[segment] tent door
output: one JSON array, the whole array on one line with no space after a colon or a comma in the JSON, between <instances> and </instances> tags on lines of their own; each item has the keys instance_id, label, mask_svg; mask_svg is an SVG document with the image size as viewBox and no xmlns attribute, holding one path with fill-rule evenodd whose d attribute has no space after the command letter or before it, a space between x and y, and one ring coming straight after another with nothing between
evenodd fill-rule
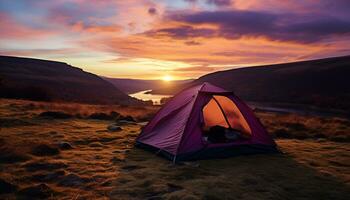
<instances>
[{"instance_id":1,"label":"tent door","mask_svg":"<svg viewBox=\"0 0 350 200\"><path fill-rule=\"evenodd\" d=\"M229 130L231 131L235 131L239 133L239 135L251 137L251 130L247 122L240 111L236 105L231 99L226 96L217 95L213 95L209 102L203 107L202 111L204 123L202 127L204 134L209 134L217 131L219 135L221 132ZM246 138L248 137L243 137Z\"/></svg>"}]
</instances>

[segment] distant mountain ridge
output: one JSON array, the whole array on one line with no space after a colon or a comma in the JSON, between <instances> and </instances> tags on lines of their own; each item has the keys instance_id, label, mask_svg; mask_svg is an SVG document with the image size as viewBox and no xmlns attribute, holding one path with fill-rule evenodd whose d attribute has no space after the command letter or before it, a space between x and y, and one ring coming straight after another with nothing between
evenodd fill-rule
<instances>
[{"instance_id":1,"label":"distant mountain ridge","mask_svg":"<svg viewBox=\"0 0 350 200\"><path fill-rule=\"evenodd\" d=\"M249 67L216 72L205 75L192 82L181 87L176 87L171 90L167 89L161 89L153 91L153 93L166 94L173 94L179 91L185 87L188 87L205 82L209 82L224 88L230 91L234 91L238 96L247 101L286 103L311 105L324 108L332 108L337 109L350 110L350 56L337 57L281 64L267 65L263 66Z\"/></svg>"},{"instance_id":2,"label":"distant mountain ridge","mask_svg":"<svg viewBox=\"0 0 350 200\"><path fill-rule=\"evenodd\" d=\"M0 56L0 97L11 98L16 98L38 100L78 102L100 104L138 104L142 102L130 97L114 86L110 83L106 81L94 74L86 72L79 68L71 66L66 63L46 60L27 58L4 56Z\"/></svg>"},{"instance_id":3,"label":"distant mountain ridge","mask_svg":"<svg viewBox=\"0 0 350 200\"><path fill-rule=\"evenodd\" d=\"M194 79L182 80L177 80L166 82L162 80L151 80L133 79L117 78L101 77L104 79L108 81L121 90L126 93L129 94L141 91L148 90L152 90L156 89L163 88L173 87L191 82Z\"/></svg>"}]
</instances>

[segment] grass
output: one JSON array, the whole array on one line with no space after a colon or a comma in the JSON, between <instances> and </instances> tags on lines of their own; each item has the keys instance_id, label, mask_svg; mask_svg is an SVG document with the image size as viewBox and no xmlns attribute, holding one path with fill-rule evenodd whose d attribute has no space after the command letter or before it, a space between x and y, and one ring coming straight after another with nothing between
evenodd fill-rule
<instances>
[{"instance_id":1,"label":"grass","mask_svg":"<svg viewBox=\"0 0 350 200\"><path fill-rule=\"evenodd\" d=\"M350 120L345 118L333 117L306 116L302 116L294 114L282 114L270 113L258 112L257 115L260 119L263 124L267 129L269 133L278 138L310 139L327 139L332 141L341 142L350 142Z\"/></svg>"},{"instance_id":2,"label":"grass","mask_svg":"<svg viewBox=\"0 0 350 200\"><path fill-rule=\"evenodd\" d=\"M109 113L113 111L139 119L146 119L159 108L155 107L146 107L141 110L137 107L104 106L94 105L36 103L28 101L7 100L0 100L0 120L7 119L1 124L0 135L0 183L6 185L3 181L12 185L7 193L2 193L3 188L0 188L0 199L25 198L32 195L50 199L350 199L350 144L344 140L338 141L331 139L336 136L346 138L349 134L349 121L341 118L327 118L290 115L280 115L269 113L257 113L262 122L272 134L282 129L289 134L288 138L280 137L276 140L284 155L253 155L214 160L205 160L183 165L173 165L168 161L153 154L133 147L134 142L141 128L139 124L124 124L119 132L108 132L107 127L114 121L74 117L65 119L43 118L38 117L42 112L53 111L88 116L94 113ZM62 148L61 143L67 143L73 148ZM307 137L296 137L304 133ZM322 133L325 137L315 137Z\"/></svg>"}]
</instances>

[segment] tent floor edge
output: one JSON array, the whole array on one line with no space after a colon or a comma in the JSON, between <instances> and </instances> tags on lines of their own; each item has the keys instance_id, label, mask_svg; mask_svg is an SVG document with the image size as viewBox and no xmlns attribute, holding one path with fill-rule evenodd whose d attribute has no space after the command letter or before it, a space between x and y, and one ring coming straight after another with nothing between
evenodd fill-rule
<instances>
[{"instance_id":1,"label":"tent floor edge","mask_svg":"<svg viewBox=\"0 0 350 200\"><path fill-rule=\"evenodd\" d=\"M207 159L217 159L226 158L244 155L267 154L281 154L281 151L276 147L278 146L257 144L241 145L225 147L206 148L193 152L182 154L174 155L170 153L153 146L139 142L136 142L135 147L137 147L146 150L169 160L170 161L177 163L184 161L206 160Z\"/></svg>"},{"instance_id":2,"label":"tent floor edge","mask_svg":"<svg viewBox=\"0 0 350 200\"><path fill-rule=\"evenodd\" d=\"M266 154L281 154L280 150L276 146L257 144L251 144L247 145L241 145L224 147L206 148L199 150L199 151L182 154L177 155L177 160L182 161L192 161L199 160L216 159L227 158L245 155Z\"/></svg>"},{"instance_id":3,"label":"tent floor edge","mask_svg":"<svg viewBox=\"0 0 350 200\"><path fill-rule=\"evenodd\" d=\"M175 157L176 156L166 151L162 150L161 149L144 143L140 142L136 142L135 147L140 148L153 153L164 158L168 159L169 161L173 161ZM177 158L176 160L178 160Z\"/></svg>"}]
</instances>

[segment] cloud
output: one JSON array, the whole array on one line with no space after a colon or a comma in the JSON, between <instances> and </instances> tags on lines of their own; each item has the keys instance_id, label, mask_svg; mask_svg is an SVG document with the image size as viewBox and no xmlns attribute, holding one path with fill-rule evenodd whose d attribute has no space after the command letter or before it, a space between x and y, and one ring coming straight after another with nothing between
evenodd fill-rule
<instances>
[{"instance_id":1,"label":"cloud","mask_svg":"<svg viewBox=\"0 0 350 200\"><path fill-rule=\"evenodd\" d=\"M192 40L190 41L186 41L185 44L190 46L201 45L201 44L202 43L198 42Z\"/></svg>"},{"instance_id":2,"label":"cloud","mask_svg":"<svg viewBox=\"0 0 350 200\"><path fill-rule=\"evenodd\" d=\"M215 69L215 68L207 66L203 65L205 66L199 66L187 67L183 67L172 70L174 71L189 72L207 72L214 71Z\"/></svg>"},{"instance_id":3,"label":"cloud","mask_svg":"<svg viewBox=\"0 0 350 200\"><path fill-rule=\"evenodd\" d=\"M209 4L213 4L217 6L230 6L231 4L231 0L207 0L205 1Z\"/></svg>"},{"instance_id":4,"label":"cloud","mask_svg":"<svg viewBox=\"0 0 350 200\"><path fill-rule=\"evenodd\" d=\"M328 16L319 16L315 17L310 15L299 16L291 14L276 14L264 12L235 10L227 10L223 11L202 11L194 13L179 13L171 15L169 18L175 21L185 23L192 25L185 28L188 30L196 30L195 26L206 24L216 25L218 27L217 32L210 32L210 35L201 35L201 31L196 34L183 34L182 37L196 37L200 36L205 37L215 35L230 39L236 39L242 37L265 37L271 40L290 41L304 43L309 43L316 42L331 36L341 35L350 33L350 20L344 20ZM174 28L170 30L165 30L165 32L171 32L178 29ZM178 38L176 33L174 38ZM172 34L167 35L172 37Z\"/></svg>"},{"instance_id":5,"label":"cloud","mask_svg":"<svg viewBox=\"0 0 350 200\"><path fill-rule=\"evenodd\" d=\"M157 12L156 8L152 7L148 9L148 13L151 15L156 15L157 13Z\"/></svg>"},{"instance_id":6,"label":"cloud","mask_svg":"<svg viewBox=\"0 0 350 200\"><path fill-rule=\"evenodd\" d=\"M169 37L179 39L184 39L196 37L211 37L215 36L215 30L207 28L195 28L191 26L187 25L181 25L183 26L179 26L170 28L165 28L157 29L145 32L145 36L146 35L153 37Z\"/></svg>"},{"instance_id":7,"label":"cloud","mask_svg":"<svg viewBox=\"0 0 350 200\"><path fill-rule=\"evenodd\" d=\"M44 29L33 28L25 24L23 24L14 19L12 16L3 12L0 12L0 36L1 36L0 40L7 39L25 40L28 39L36 39L50 36L55 34L54 32L50 30Z\"/></svg>"}]
</instances>

